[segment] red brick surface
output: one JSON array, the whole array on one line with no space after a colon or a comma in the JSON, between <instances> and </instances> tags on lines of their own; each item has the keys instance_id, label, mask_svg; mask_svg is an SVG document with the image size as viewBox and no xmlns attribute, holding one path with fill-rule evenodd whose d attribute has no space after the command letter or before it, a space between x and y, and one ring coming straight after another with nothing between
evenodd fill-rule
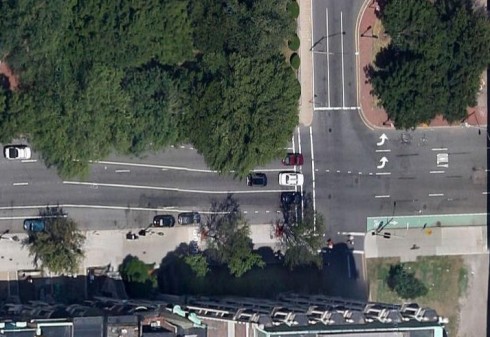
<instances>
[{"instance_id":1,"label":"red brick surface","mask_svg":"<svg viewBox=\"0 0 490 337\"><path fill-rule=\"evenodd\" d=\"M376 99L370 93L373 87L368 83L364 69L372 63L374 43L376 38L372 36L372 31L368 28L374 26L377 19L375 13L375 5L372 0L366 0L364 12L361 15L358 28L359 58L359 81L360 88L359 92L361 111L364 117L364 121L372 127L377 128L392 128L391 122L387 120L387 115L384 109L376 106ZM468 118L464 121L469 125L479 127L485 127L487 124L487 80L486 72L483 76L482 87L478 97L478 103L476 107L468 108ZM461 126L461 123L449 125L441 116L437 116L429 125L422 125L419 127L428 127ZM363 32L365 36L360 36Z\"/></svg>"}]
</instances>

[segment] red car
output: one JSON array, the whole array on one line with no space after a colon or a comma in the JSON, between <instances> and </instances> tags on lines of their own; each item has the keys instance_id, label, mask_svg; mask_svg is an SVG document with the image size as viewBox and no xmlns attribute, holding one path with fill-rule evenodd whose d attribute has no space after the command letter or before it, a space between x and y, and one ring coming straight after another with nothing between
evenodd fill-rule
<instances>
[{"instance_id":1,"label":"red car","mask_svg":"<svg viewBox=\"0 0 490 337\"><path fill-rule=\"evenodd\" d=\"M284 159L282 161L283 164L287 166L291 166L298 165L298 166L303 165L304 159L302 154L298 153L288 153Z\"/></svg>"}]
</instances>

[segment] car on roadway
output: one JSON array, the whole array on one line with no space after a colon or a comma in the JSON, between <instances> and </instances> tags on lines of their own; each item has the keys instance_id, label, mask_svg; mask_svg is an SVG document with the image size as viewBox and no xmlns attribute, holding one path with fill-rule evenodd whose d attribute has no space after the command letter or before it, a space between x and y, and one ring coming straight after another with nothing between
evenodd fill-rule
<instances>
[{"instance_id":1,"label":"car on roadway","mask_svg":"<svg viewBox=\"0 0 490 337\"><path fill-rule=\"evenodd\" d=\"M279 184L283 186L302 186L304 182L304 177L302 173L296 172L281 172L283 173L279 173Z\"/></svg>"},{"instance_id":2,"label":"car on roadway","mask_svg":"<svg viewBox=\"0 0 490 337\"><path fill-rule=\"evenodd\" d=\"M4 155L6 159L13 160L23 160L30 159L31 157L31 150L29 146L25 145L8 145L4 147Z\"/></svg>"},{"instance_id":3,"label":"car on roadway","mask_svg":"<svg viewBox=\"0 0 490 337\"><path fill-rule=\"evenodd\" d=\"M174 227L175 224L175 220L174 216L167 214L163 215L158 215L154 216L153 221L153 223L152 223L154 227Z\"/></svg>"},{"instance_id":4,"label":"car on roadway","mask_svg":"<svg viewBox=\"0 0 490 337\"><path fill-rule=\"evenodd\" d=\"M303 165L304 161L303 155L300 153L287 153L286 157L282 160L282 163L287 166L292 166L296 165L299 166Z\"/></svg>"},{"instance_id":5,"label":"car on roadway","mask_svg":"<svg viewBox=\"0 0 490 337\"><path fill-rule=\"evenodd\" d=\"M180 213L178 216L178 223L181 225L200 224L201 220L201 217L199 213L197 212L183 212L185 213Z\"/></svg>"},{"instance_id":6,"label":"car on roadway","mask_svg":"<svg viewBox=\"0 0 490 337\"><path fill-rule=\"evenodd\" d=\"M46 224L44 219L36 218L32 218L34 219L25 219L23 223L23 227L25 231L32 232L42 232L46 229Z\"/></svg>"},{"instance_id":7,"label":"car on roadway","mask_svg":"<svg viewBox=\"0 0 490 337\"><path fill-rule=\"evenodd\" d=\"M282 205L286 206L293 205L297 205L301 204L302 199L302 195L301 192L294 192L290 191L292 192L282 192L281 195L281 201Z\"/></svg>"},{"instance_id":8,"label":"car on roadway","mask_svg":"<svg viewBox=\"0 0 490 337\"><path fill-rule=\"evenodd\" d=\"M248 175L246 179L248 187L249 186L260 186L264 187L267 186L267 178L266 174L257 172L253 172Z\"/></svg>"}]
</instances>

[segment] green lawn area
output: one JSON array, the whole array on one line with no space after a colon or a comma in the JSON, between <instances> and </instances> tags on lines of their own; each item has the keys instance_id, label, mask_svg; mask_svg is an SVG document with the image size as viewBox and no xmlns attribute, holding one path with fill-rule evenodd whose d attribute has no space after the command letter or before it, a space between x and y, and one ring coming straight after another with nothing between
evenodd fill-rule
<instances>
[{"instance_id":1,"label":"green lawn area","mask_svg":"<svg viewBox=\"0 0 490 337\"><path fill-rule=\"evenodd\" d=\"M457 331L457 327L459 312L459 297L465 293L467 285L467 272L462 257L458 256L443 256L439 257L419 257L416 262L405 263L410 270L415 271L416 277L422 281L427 287L429 291L426 296L414 299L419 305L431 307L437 311L439 315L449 318L449 323L446 327L450 336L454 335ZM376 259L367 259L368 280L369 279L370 300L389 303L402 303L408 301L402 299L394 292L389 289L385 281L389 271L390 266L399 263L399 258L380 258Z\"/></svg>"}]
</instances>

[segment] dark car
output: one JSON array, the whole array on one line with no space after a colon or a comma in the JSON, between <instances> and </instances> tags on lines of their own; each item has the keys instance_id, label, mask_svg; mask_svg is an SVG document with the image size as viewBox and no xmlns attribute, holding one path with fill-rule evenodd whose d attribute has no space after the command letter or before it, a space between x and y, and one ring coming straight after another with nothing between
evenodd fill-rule
<instances>
[{"instance_id":1,"label":"dark car","mask_svg":"<svg viewBox=\"0 0 490 337\"><path fill-rule=\"evenodd\" d=\"M301 204L302 198L302 196L301 192L282 192L281 195L281 203L284 205L288 205L293 204L297 205Z\"/></svg>"},{"instance_id":2,"label":"dark car","mask_svg":"<svg viewBox=\"0 0 490 337\"><path fill-rule=\"evenodd\" d=\"M42 219L36 218L38 219L25 219L23 223L23 226L24 230L31 232L41 232L45 230L46 226L45 221Z\"/></svg>"},{"instance_id":3,"label":"dark car","mask_svg":"<svg viewBox=\"0 0 490 337\"><path fill-rule=\"evenodd\" d=\"M156 215L153 219L153 226L156 227L173 227L175 224L175 218L171 215Z\"/></svg>"},{"instance_id":4,"label":"dark car","mask_svg":"<svg viewBox=\"0 0 490 337\"><path fill-rule=\"evenodd\" d=\"M300 153L288 153L284 159L282 161L283 164L287 166L293 166L295 165L299 166L303 165L304 161L303 155Z\"/></svg>"},{"instance_id":5,"label":"dark car","mask_svg":"<svg viewBox=\"0 0 490 337\"><path fill-rule=\"evenodd\" d=\"M201 217L199 213L197 212L183 212L185 213L180 213L178 216L178 222L180 225L199 224L201 221Z\"/></svg>"},{"instance_id":6,"label":"dark car","mask_svg":"<svg viewBox=\"0 0 490 337\"><path fill-rule=\"evenodd\" d=\"M267 185L267 176L265 175L267 174L254 172L255 173L250 173L247 177L247 185L250 186L261 186L263 187Z\"/></svg>"}]
</instances>

